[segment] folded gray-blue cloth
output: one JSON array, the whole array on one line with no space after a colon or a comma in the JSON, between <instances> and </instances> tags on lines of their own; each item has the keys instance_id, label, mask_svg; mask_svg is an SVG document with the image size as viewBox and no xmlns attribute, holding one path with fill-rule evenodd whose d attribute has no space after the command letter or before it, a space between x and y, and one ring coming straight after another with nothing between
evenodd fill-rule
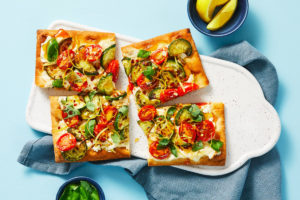
<instances>
[{"instance_id":1,"label":"folded gray-blue cloth","mask_svg":"<svg viewBox=\"0 0 300 200\"><path fill-rule=\"evenodd\" d=\"M176 199L197 200L201 199L218 200L218 199L227 200L245 199L250 200L264 200L268 199L277 200L281 199L281 175L279 155L275 147L268 153L260 157L252 159L246 163L240 168L230 174L214 177L201 175L175 168L166 166L158 167L148 167L146 161L142 159L134 158L123 160L108 161L95 163L96 164L119 166L125 168L132 176L135 180L143 186L150 200L161 200ZM221 48L212 54L211 56L236 63L248 69L256 78L260 84L264 92L265 97L270 103L274 104L276 99L278 87L278 80L276 71L271 62L247 42L244 41L237 44ZM41 171L63 175L71 173L71 171L81 165L77 163L55 163L51 136L49 135L37 140L28 142L24 147L17 161L24 165Z\"/></svg>"}]
</instances>

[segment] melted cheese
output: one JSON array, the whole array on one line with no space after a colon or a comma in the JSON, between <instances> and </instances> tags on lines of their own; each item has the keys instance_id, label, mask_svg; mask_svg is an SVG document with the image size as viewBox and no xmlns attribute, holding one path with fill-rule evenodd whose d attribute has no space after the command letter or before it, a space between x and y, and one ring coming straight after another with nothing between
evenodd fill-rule
<instances>
[{"instance_id":1,"label":"melted cheese","mask_svg":"<svg viewBox=\"0 0 300 200\"><path fill-rule=\"evenodd\" d=\"M98 43L103 49L104 50L114 44L115 44L115 41L112 39L105 39L107 40L102 40Z\"/></svg>"}]
</instances>

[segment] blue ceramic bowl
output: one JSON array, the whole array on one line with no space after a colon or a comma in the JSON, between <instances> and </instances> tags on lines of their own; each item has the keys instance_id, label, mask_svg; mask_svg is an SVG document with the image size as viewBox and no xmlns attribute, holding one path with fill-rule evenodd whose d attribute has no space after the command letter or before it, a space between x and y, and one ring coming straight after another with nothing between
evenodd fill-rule
<instances>
[{"instance_id":1,"label":"blue ceramic bowl","mask_svg":"<svg viewBox=\"0 0 300 200\"><path fill-rule=\"evenodd\" d=\"M248 0L238 0L238 4L234 14L230 20L221 28L219 30L213 31L206 29L207 23L204 22L199 16L196 9L196 1L198 0L189 0L188 3L187 9L189 18L194 27L199 31L204 34L210 36L219 37L228 35L232 33L238 29L244 22L247 16L249 7Z\"/></svg>"},{"instance_id":2,"label":"blue ceramic bowl","mask_svg":"<svg viewBox=\"0 0 300 200\"><path fill-rule=\"evenodd\" d=\"M100 200L105 200L105 196L102 189L98 183L97 183L93 180L87 177L83 177L79 176L81 177L77 177L70 179L63 184L59 189L56 196L56 200L60 200L59 199L63 192L65 187L69 184L71 183L75 183L81 181L86 181L93 185L98 191L98 195L99 193Z\"/></svg>"}]
</instances>

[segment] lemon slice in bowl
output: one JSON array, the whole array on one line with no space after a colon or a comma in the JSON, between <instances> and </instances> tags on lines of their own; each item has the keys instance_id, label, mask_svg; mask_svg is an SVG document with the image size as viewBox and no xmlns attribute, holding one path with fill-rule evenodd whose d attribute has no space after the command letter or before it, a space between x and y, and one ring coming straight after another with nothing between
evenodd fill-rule
<instances>
[{"instance_id":1,"label":"lemon slice in bowl","mask_svg":"<svg viewBox=\"0 0 300 200\"><path fill-rule=\"evenodd\" d=\"M233 15L236 9L238 0L230 0L229 2L224 5L224 6L216 15L210 22L207 26L207 29L213 31L218 29L224 26L230 19Z\"/></svg>"},{"instance_id":2,"label":"lemon slice in bowl","mask_svg":"<svg viewBox=\"0 0 300 200\"><path fill-rule=\"evenodd\" d=\"M207 23L211 21L213 13L216 7L224 4L230 0L197 0L196 5L196 9L200 17L203 21L207 22Z\"/></svg>"}]
</instances>

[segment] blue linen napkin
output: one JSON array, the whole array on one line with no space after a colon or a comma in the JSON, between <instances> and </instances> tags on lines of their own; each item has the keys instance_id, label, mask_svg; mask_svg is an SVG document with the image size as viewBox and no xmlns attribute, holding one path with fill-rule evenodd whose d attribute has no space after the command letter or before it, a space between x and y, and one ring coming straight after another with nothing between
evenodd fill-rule
<instances>
[{"instance_id":1,"label":"blue linen napkin","mask_svg":"<svg viewBox=\"0 0 300 200\"><path fill-rule=\"evenodd\" d=\"M100 162L96 164L119 166L127 170L137 182L143 186L150 200L181 199L193 200L204 199L220 199L225 200L248 199L263 200L268 199L277 200L281 199L281 180L280 159L276 148L273 148L270 152L260 157L251 160L235 171L226 175L213 177L201 175L175 168L166 166L158 167L147 167L147 162L142 159L135 158L124 160L119 160ZM247 42L244 41L237 44L221 48L211 55L214 57L234 62L248 69L256 78L260 84L264 92L265 97L270 103L274 104L276 99L278 87L278 80L276 71L271 62ZM68 174L74 169L80 166L80 163L55 163L51 136L44 136L43 138L33 141L28 142L24 147L17 161L24 165L41 171L63 175Z\"/></svg>"}]
</instances>

